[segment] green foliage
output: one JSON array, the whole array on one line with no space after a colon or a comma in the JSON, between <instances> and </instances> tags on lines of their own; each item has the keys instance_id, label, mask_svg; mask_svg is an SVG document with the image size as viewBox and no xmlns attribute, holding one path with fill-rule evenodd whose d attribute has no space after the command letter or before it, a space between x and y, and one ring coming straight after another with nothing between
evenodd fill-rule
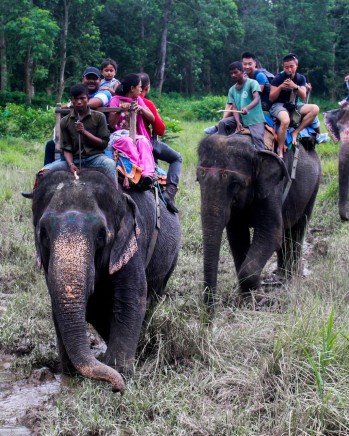
<instances>
[{"instance_id":1,"label":"green foliage","mask_svg":"<svg viewBox=\"0 0 349 436\"><path fill-rule=\"evenodd\" d=\"M225 108L226 97L212 96L206 96L201 101L193 103L193 113L196 119L201 120L216 120L222 118L222 114L218 114L217 111Z\"/></svg>"},{"instance_id":2,"label":"green foliage","mask_svg":"<svg viewBox=\"0 0 349 436\"><path fill-rule=\"evenodd\" d=\"M17 137L21 137L32 140L33 139L40 140L52 136L52 131L54 123L54 118L53 109L49 110L35 109L31 107L26 107L11 103L4 108L0 108L0 136Z\"/></svg>"},{"instance_id":3,"label":"green foliage","mask_svg":"<svg viewBox=\"0 0 349 436\"><path fill-rule=\"evenodd\" d=\"M0 106L3 107L10 103L14 103L18 105L26 105L27 100L26 93L19 91L0 93ZM49 106L55 105L55 96L49 96L45 93L38 93L32 98L31 105L34 108L38 108L45 109Z\"/></svg>"},{"instance_id":4,"label":"green foliage","mask_svg":"<svg viewBox=\"0 0 349 436\"><path fill-rule=\"evenodd\" d=\"M325 383L328 376L328 369L333 359L333 349L338 335L340 331L333 332L333 320L334 310L332 307L327 323L327 327L324 323L321 330L322 342L320 350L317 352L317 356L313 357L312 353L308 350L304 350L308 360L314 372L317 390L320 397L322 401L324 400L325 388Z\"/></svg>"}]
</instances>

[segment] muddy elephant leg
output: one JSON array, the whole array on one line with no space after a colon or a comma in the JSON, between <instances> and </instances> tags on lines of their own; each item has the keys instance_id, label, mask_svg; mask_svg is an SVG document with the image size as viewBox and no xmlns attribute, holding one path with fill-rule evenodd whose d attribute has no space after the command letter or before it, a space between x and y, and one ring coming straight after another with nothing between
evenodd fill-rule
<instances>
[{"instance_id":1,"label":"muddy elephant leg","mask_svg":"<svg viewBox=\"0 0 349 436\"><path fill-rule=\"evenodd\" d=\"M278 270L279 274L285 276L286 278L292 275L302 275L303 271L302 257L304 236L311 216L317 193L317 189L313 194L303 214L296 224L291 229L285 229L283 236L281 248L277 251L278 263Z\"/></svg>"},{"instance_id":2,"label":"muddy elephant leg","mask_svg":"<svg viewBox=\"0 0 349 436\"><path fill-rule=\"evenodd\" d=\"M113 311L111 323L110 332L105 359L105 363L115 368L120 372L125 373L132 371L132 366L135 360L135 356L146 311L147 295L147 288L144 267L137 254L114 278L114 299L112 307Z\"/></svg>"},{"instance_id":3,"label":"muddy elephant leg","mask_svg":"<svg viewBox=\"0 0 349 436\"><path fill-rule=\"evenodd\" d=\"M261 272L272 255L280 246L282 238L282 220L280 204L266 200L257 207L254 217L254 229L252 241L244 261L238 271L238 276L240 287L242 294L246 294L259 288Z\"/></svg>"},{"instance_id":4,"label":"muddy elephant leg","mask_svg":"<svg viewBox=\"0 0 349 436\"><path fill-rule=\"evenodd\" d=\"M248 226L242 223L247 221L239 218L239 220L235 219L231 219L226 228L227 232L227 236L232 253L236 270L238 272L246 258L248 251L250 247L250 232Z\"/></svg>"},{"instance_id":5,"label":"muddy elephant leg","mask_svg":"<svg viewBox=\"0 0 349 436\"><path fill-rule=\"evenodd\" d=\"M342 220L349 220L348 202L349 184L349 142L344 142L346 143L341 143L339 157L339 164L338 168L339 176L339 213Z\"/></svg>"}]
</instances>

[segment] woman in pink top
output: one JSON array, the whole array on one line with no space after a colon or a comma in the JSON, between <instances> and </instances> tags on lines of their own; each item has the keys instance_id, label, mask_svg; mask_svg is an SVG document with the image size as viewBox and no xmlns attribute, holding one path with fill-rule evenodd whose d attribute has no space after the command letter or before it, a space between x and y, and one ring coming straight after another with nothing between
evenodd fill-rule
<instances>
[{"instance_id":1,"label":"woman in pink top","mask_svg":"<svg viewBox=\"0 0 349 436\"><path fill-rule=\"evenodd\" d=\"M109 124L114 131L110 137L109 143L113 148L127 156L132 162L142 168L142 177L154 176L154 170L155 164L152 151L152 147L149 136L144 125L143 116L151 122L154 122L154 116L140 97L141 89L141 80L137 74L130 74L125 76L116 90L116 94L110 101L110 107L121 107L124 112L111 113L109 117ZM136 118L136 138L135 143L129 135L129 110L133 101L137 102L135 103Z\"/></svg>"}]
</instances>

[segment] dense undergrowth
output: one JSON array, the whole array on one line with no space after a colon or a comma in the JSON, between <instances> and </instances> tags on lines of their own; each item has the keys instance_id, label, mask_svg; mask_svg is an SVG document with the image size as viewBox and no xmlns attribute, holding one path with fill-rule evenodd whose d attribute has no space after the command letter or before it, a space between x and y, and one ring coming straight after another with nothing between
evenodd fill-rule
<instances>
[{"instance_id":1,"label":"dense undergrowth","mask_svg":"<svg viewBox=\"0 0 349 436\"><path fill-rule=\"evenodd\" d=\"M237 289L233 263L226 242L222 246L219 268L219 302L215 319L209 328L205 323L205 312L202 305L202 253L199 188L195 180L196 147L206 123L181 121L182 130L172 144L184 156L184 166L178 198L183 235L181 252L177 268L170 281L166 296L160 301L142 343L143 347L135 366L135 375L128 380L127 391L123 397L112 393L108 385L80 378L70 379L48 408L36 412L37 433L48 435L250 435L312 434L344 435L349 433L349 404L348 245L349 235L348 224L340 222L337 211L337 164L338 148L332 142L317 146L323 166L322 182L308 234L305 252L306 276L294 279L266 295L271 305L261 310L253 310L249 307L236 308L233 304ZM18 378L43 365L55 368L57 363L54 331L51 319L49 298L42 273L35 269L30 203L20 197L20 191L29 189L36 169L41 166L43 150L39 144L12 139L0 140L1 217L0 264L1 295L6 295L7 308L0 319L0 349L16 354L14 373ZM272 269L272 261L266 270Z\"/></svg>"}]
</instances>

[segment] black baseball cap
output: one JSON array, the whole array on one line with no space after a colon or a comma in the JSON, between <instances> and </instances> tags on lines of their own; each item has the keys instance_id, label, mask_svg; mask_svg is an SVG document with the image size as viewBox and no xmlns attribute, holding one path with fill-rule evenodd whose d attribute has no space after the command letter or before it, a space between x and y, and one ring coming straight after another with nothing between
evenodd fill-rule
<instances>
[{"instance_id":1,"label":"black baseball cap","mask_svg":"<svg viewBox=\"0 0 349 436\"><path fill-rule=\"evenodd\" d=\"M86 75L92 74L96 76L98 78L100 78L100 72L98 68L94 67L87 67L84 72L83 75L83 77L88 76Z\"/></svg>"}]
</instances>

